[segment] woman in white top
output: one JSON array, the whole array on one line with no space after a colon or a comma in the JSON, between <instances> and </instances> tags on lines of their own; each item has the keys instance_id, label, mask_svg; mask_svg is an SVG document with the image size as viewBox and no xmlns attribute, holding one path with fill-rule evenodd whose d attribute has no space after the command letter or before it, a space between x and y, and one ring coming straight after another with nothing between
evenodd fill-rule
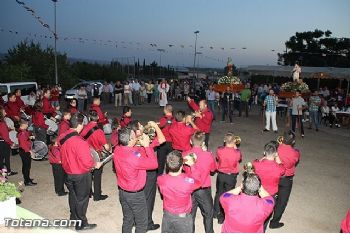
<instances>
[{"instance_id":1,"label":"woman in white top","mask_svg":"<svg viewBox=\"0 0 350 234\"><path fill-rule=\"evenodd\" d=\"M127 81L124 85L124 106L128 106L133 104L132 99L132 91L130 83Z\"/></svg>"}]
</instances>

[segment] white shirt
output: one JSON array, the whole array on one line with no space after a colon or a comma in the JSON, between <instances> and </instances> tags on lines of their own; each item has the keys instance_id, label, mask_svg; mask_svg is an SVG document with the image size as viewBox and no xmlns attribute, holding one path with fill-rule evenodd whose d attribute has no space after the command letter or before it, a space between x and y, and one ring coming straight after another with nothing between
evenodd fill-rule
<instances>
[{"instance_id":1,"label":"white shirt","mask_svg":"<svg viewBox=\"0 0 350 234\"><path fill-rule=\"evenodd\" d=\"M136 83L132 83L132 89L135 91L139 91L141 87L141 86L137 81Z\"/></svg>"},{"instance_id":2,"label":"white shirt","mask_svg":"<svg viewBox=\"0 0 350 234\"><path fill-rule=\"evenodd\" d=\"M216 93L213 89L212 91L208 90L207 91L207 100L210 101L215 101L216 99Z\"/></svg>"}]
</instances>

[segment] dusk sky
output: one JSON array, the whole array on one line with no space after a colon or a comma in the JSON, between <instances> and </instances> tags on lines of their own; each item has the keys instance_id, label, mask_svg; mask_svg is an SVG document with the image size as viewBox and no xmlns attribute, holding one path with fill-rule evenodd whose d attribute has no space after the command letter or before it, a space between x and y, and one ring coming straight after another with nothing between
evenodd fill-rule
<instances>
[{"instance_id":1,"label":"dusk sky","mask_svg":"<svg viewBox=\"0 0 350 234\"><path fill-rule=\"evenodd\" d=\"M200 67L224 67L227 57L232 57L234 63L239 66L254 65L277 65L277 54L285 49L284 42L297 32L319 29L332 31L335 37L350 37L350 0L296 0L292 1L280 0L151 0L57 0L57 33L59 38L57 46L58 51L67 53L69 57L99 60L110 60L114 58L133 57L139 58L141 63L144 57L148 64L154 60L159 64L160 52L156 49L165 49L165 53L161 53L161 65L186 66L193 66L193 59L195 39L194 31L199 30L197 48L200 53L198 62ZM0 0L0 53L4 53L18 42L26 38L39 42L45 46L54 46L54 40L43 36L52 36L49 30L41 25L39 21L14 0ZM54 28L54 3L50 0L21 0L29 7L52 29ZM82 38L84 43L80 42L71 38ZM8 32L17 30L18 34ZM158 45L153 47L149 44Z\"/></svg>"}]
</instances>

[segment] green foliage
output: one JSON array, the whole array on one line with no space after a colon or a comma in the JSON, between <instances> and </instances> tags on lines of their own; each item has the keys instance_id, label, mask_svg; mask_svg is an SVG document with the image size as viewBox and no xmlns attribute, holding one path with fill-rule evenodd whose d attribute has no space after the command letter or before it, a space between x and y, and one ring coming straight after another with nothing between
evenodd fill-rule
<instances>
[{"instance_id":1,"label":"green foliage","mask_svg":"<svg viewBox=\"0 0 350 234\"><path fill-rule=\"evenodd\" d=\"M27 64L23 63L21 64L15 65L11 65L5 64L1 66L0 67L0 80L3 82L19 81L23 82L27 81L31 81L30 74L30 68Z\"/></svg>"},{"instance_id":2,"label":"green foliage","mask_svg":"<svg viewBox=\"0 0 350 234\"><path fill-rule=\"evenodd\" d=\"M14 197L19 198L21 195L21 193L20 193L15 185L15 184L7 182L0 182L0 202L5 201L12 197Z\"/></svg>"},{"instance_id":3,"label":"green foliage","mask_svg":"<svg viewBox=\"0 0 350 234\"><path fill-rule=\"evenodd\" d=\"M278 63L282 65L294 65L295 61L299 61L302 66L313 66L322 67L326 66L335 67L350 67L350 38L341 38L331 37L332 32L328 30L324 32L317 29L313 31L302 32L298 32L288 40L285 44L288 51L284 53L278 55Z\"/></svg>"}]
</instances>

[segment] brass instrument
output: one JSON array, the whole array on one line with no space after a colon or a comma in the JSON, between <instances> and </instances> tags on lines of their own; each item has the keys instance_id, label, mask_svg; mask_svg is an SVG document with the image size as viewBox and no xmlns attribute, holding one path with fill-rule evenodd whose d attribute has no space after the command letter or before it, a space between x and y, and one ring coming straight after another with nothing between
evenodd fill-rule
<instances>
[{"instance_id":1,"label":"brass instrument","mask_svg":"<svg viewBox=\"0 0 350 234\"><path fill-rule=\"evenodd\" d=\"M240 136L234 136L234 142L237 146L240 145L241 141L241 140Z\"/></svg>"},{"instance_id":2,"label":"brass instrument","mask_svg":"<svg viewBox=\"0 0 350 234\"><path fill-rule=\"evenodd\" d=\"M284 142L284 137L282 136L278 136L277 141L280 145L281 144Z\"/></svg>"},{"instance_id":3,"label":"brass instrument","mask_svg":"<svg viewBox=\"0 0 350 234\"><path fill-rule=\"evenodd\" d=\"M141 142L142 138L143 140L144 134L148 136L150 140L150 143L152 143L152 142L156 136L156 129L148 124L144 126L142 135L138 136L137 143L136 141L136 146L142 146Z\"/></svg>"},{"instance_id":4,"label":"brass instrument","mask_svg":"<svg viewBox=\"0 0 350 234\"><path fill-rule=\"evenodd\" d=\"M254 167L252 163L251 162L247 162L246 164L245 162L243 169L244 167L244 173L253 174L255 173Z\"/></svg>"},{"instance_id":5,"label":"brass instrument","mask_svg":"<svg viewBox=\"0 0 350 234\"><path fill-rule=\"evenodd\" d=\"M195 163L197 159L197 155L195 153L191 153L189 154L184 157L183 164L186 164L187 160L188 160L187 157L191 158L191 160Z\"/></svg>"}]
</instances>

